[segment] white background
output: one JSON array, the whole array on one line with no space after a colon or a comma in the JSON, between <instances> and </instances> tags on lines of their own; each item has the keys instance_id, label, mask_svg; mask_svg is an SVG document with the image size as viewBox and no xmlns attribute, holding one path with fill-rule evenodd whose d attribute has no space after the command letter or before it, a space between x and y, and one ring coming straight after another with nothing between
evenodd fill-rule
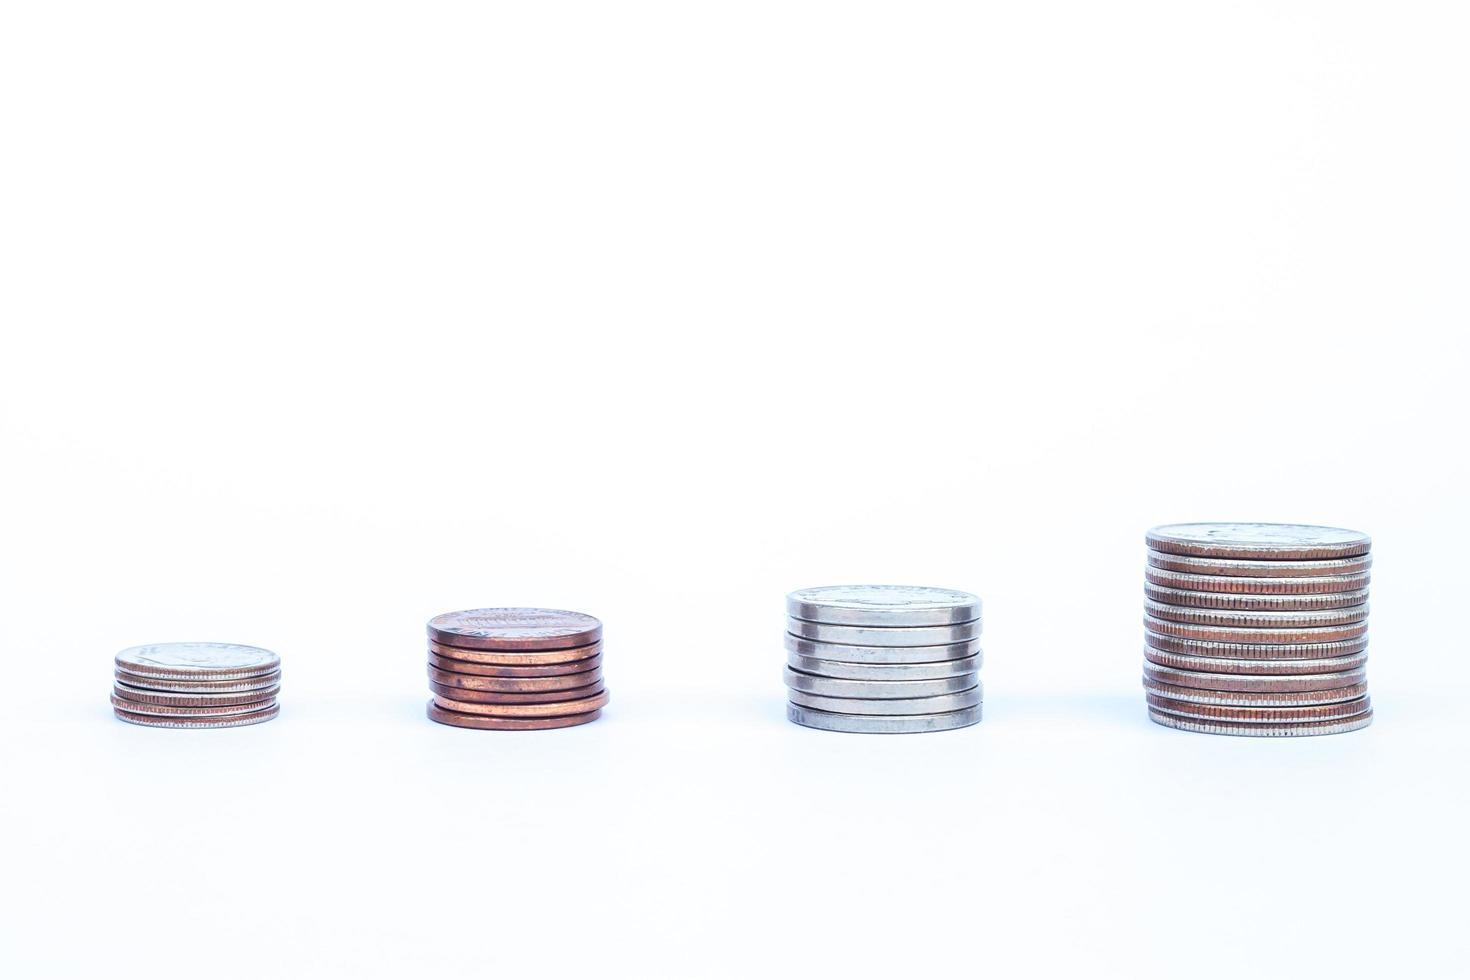
<instances>
[{"instance_id":1,"label":"white background","mask_svg":"<svg viewBox=\"0 0 1470 980\"><path fill-rule=\"evenodd\" d=\"M0 14L0 504L0 651L0 971L12 977L814 976L1446 977L1464 966L1467 784L1466 502L1467 32L1461 4L1157 3L70 3L8 3ZM1371 729L1339 737L1274 742L1188 735L1149 724L1139 683L1143 531L1176 520L1284 520L1346 525L1375 535ZM986 599L985 721L963 732L884 739L807 731L783 720L782 596L795 587L868 580L968 588ZM598 724L558 733L454 731L426 721L423 622L441 610L517 603L575 608L605 620L611 706ZM106 703L115 650L173 638L264 644L285 660L282 717L259 728L196 734L118 724Z\"/></svg>"}]
</instances>

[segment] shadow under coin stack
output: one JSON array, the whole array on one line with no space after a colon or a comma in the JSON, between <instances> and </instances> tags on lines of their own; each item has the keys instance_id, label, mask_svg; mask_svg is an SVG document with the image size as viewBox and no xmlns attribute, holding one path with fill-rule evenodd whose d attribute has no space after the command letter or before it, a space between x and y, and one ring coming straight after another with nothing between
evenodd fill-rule
<instances>
[{"instance_id":1,"label":"shadow under coin stack","mask_svg":"<svg viewBox=\"0 0 1470 980\"><path fill-rule=\"evenodd\" d=\"M225 643L185 642L132 647L117 654L115 661L115 684L111 700L117 719L147 727L192 729L240 727L272 720L279 712L280 658L273 652L255 647Z\"/></svg>"},{"instance_id":2,"label":"shadow under coin stack","mask_svg":"<svg viewBox=\"0 0 1470 980\"><path fill-rule=\"evenodd\" d=\"M577 726L597 719L608 700L602 676L602 625L596 618L576 612L523 608L494 608L445 613L429 621L428 671L433 699L428 705L428 718L442 724L465 728L500 730L538 730Z\"/></svg>"},{"instance_id":3,"label":"shadow under coin stack","mask_svg":"<svg viewBox=\"0 0 1470 980\"><path fill-rule=\"evenodd\" d=\"M1367 727L1373 718L1365 677L1371 539L1357 531L1304 525L1207 523L1158 526L1147 534L1147 546L1144 684L1151 721L1168 727L1204 733L1253 736L1299 736L1341 733Z\"/></svg>"},{"instance_id":4,"label":"shadow under coin stack","mask_svg":"<svg viewBox=\"0 0 1470 980\"><path fill-rule=\"evenodd\" d=\"M785 640L787 655L788 718L799 725L834 731L864 733L908 733L950 730L975 724L981 720L982 690L978 676L980 665L981 602L972 594L941 589L900 586L838 586L800 590L787 596L788 630Z\"/></svg>"}]
</instances>

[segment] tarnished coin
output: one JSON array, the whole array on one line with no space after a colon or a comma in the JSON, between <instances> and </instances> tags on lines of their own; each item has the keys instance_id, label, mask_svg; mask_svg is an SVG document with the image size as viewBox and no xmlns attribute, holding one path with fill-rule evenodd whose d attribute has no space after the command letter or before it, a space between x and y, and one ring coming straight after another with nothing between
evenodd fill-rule
<instances>
[{"instance_id":1,"label":"tarnished coin","mask_svg":"<svg viewBox=\"0 0 1470 980\"><path fill-rule=\"evenodd\" d=\"M1172 653L1200 657L1226 657L1250 659L1325 659L1347 656L1361 652L1368 647L1367 635L1335 642L1287 644L1232 643L1168 636L1146 632L1147 643L1157 649Z\"/></svg>"},{"instance_id":2,"label":"tarnished coin","mask_svg":"<svg viewBox=\"0 0 1470 980\"><path fill-rule=\"evenodd\" d=\"M981 600L974 595L966 592L924 587L883 585L856 585L819 587L794 591L787 596L787 612L792 618L830 624L883 627L912 627L941 626L966 623L981 618Z\"/></svg>"},{"instance_id":3,"label":"tarnished coin","mask_svg":"<svg viewBox=\"0 0 1470 980\"><path fill-rule=\"evenodd\" d=\"M1143 665L1145 678L1157 683L1222 692L1232 691L1251 692L1287 692L1326 691L1366 683L1366 672L1362 669L1322 674L1282 676L1266 676L1197 672L1165 667L1145 661Z\"/></svg>"},{"instance_id":4,"label":"tarnished coin","mask_svg":"<svg viewBox=\"0 0 1470 980\"><path fill-rule=\"evenodd\" d=\"M1159 552L1214 558L1300 560L1338 559L1365 554L1371 549L1371 538L1359 532L1340 528L1308 525L1236 522L1171 524L1153 528L1146 534L1147 546Z\"/></svg>"},{"instance_id":5,"label":"tarnished coin","mask_svg":"<svg viewBox=\"0 0 1470 980\"><path fill-rule=\"evenodd\" d=\"M1282 737L1338 734L1362 729L1371 724L1373 713L1371 709L1352 718L1334 721L1283 723L1260 723L1256 724L1204 721L1182 717L1150 708L1149 715L1151 720L1163 726L1199 733L1260 737Z\"/></svg>"},{"instance_id":6,"label":"tarnished coin","mask_svg":"<svg viewBox=\"0 0 1470 980\"><path fill-rule=\"evenodd\" d=\"M1191 574L1150 567L1145 568L1145 576L1148 583L1156 587L1216 594L1224 593L1257 596L1303 596L1364 592L1364 602L1371 576L1368 572L1346 575L1322 575L1311 577L1233 577Z\"/></svg>"},{"instance_id":7,"label":"tarnished coin","mask_svg":"<svg viewBox=\"0 0 1470 980\"><path fill-rule=\"evenodd\" d=\"M931 663L973 657L981 652L981 640L977 638L952 644L905 647L884 647L821 642L800 637L787 633L785 637L785 648L789 654L800 656L858 664L908 664Z\"/></svg>"},{"instance_id":8,"label":"tarnished coin","mask_svg":"<svg viewBox=\"0 0 1470 980\"><path fill-rule=\"evenodd\" d=\"M1366 663L1366 652L1336 658L1287 660L1283 659L1210 658L1181 655L1145 646L1145 657L1149 662L1162 666L1178 669L1206 672L1281 676L1286 675L1332 673L1358 669Z\"/></svg>"},{"instance_id":9,"label":"tarnished coin","mask_svg":"<svg viewBox=\"0 0 1470 980\"><path fill-rule=\"evenodd\" d=\"M1365 636L1369 627L1366 621L1333 626L1257 628L1245 627L1227 627L1165 620L1146 615L1143 622L1150 633L1221 643L1258 644L1312 644L1338 642Z\"/></svg>"},{"instance_id":10,"label":"tarnished coin","mask_svg":"<svg viewBox=\"0 0 1470 980\"><path fill-rule=\"evenodd\" d=\"M256 691L278 686L281 678L280 671L248 678L213 680L186 680L178 678L158 678L142 676L118 669L115 673L116 680L131 687L155 691L189 694L206 692L221 693L234 693Z\"/></svg>"},{"instance_id":11,"label":"tarnished coin","mask_svg":"<svg viewBox=\"0 0 1470 980\"><path fill-rule=\"evenodd\" d=\"M788 652L787 665L796 671L819 676L857 680L926 680L974 674L982 665L982 654L955 660L910 664L881 664L853 663L805 657Z\"/></svg>"},{"instance_id":12,"label":"tarnished coin","mask_svg":"<svg viewBox=\"0 0 1470 980\"><path fill-rule=\"evenodd\" d=\"M265 710L231 715L189 717L168 717L140 713L115 707L114 714L118 719L143 727L186 729L203 729L240 727L257 724L271 720L279 714L279 705L273 705Z\"/></svg>"},{"instance_id":13,"label":"tarnished coin","mask_svg":"<svg viewBox=\"0 0 1470 980\"><path fill-rule=\"evenodd\" d=\"M1215 691L1185 687L1157 682L1145 676L1143 684L1147 692L1178 700L1207 704L1249 707L1293 707L1336 703L1355 699L1368 693L1366 682L1324 691L1282 692Z\"/></svg>"},{"instance_id":14,"label":"tarnished coin","mask_svg":"<svg viewBox=\"0 0 1470 980\"><path fill-rule=\"evenodd\" d=\"M862 646L905 647L948 645L976 639L981 634L981 621L943 626L919 627L875 627L836 625L810 622L787 617L787 631L796 636L827 643Z\"/></svg>"},{"instance_id":15,"label":"tarnished coin","mask_svg":"<svg viewBox=\"0 0 1470 980\"><path fill-rule=\"evenodd\" d=\"M133 687L118 681L114 688L114 696L130 703L185 707L197 706L211 708L255 703L273 700L279 693L280 685L244 692L203 692L181 693L155 691Z\"/></svg>"},{"instance_id":16,"label":"tarnished coin","mask_svg":"<svg viewBox=\"0 0 1470 980\"><path fill-rule=\"evenodd\" d=\"M789 720L801 726L839 732L873 734L895 734L946 731L974 725L981 720L982 705L978 705L946 713L887 716L861 715L830 712L788 703L787 714Z\"/></svg>"},{"instance_id":17,"label":"tarnished coin","mask_svg":"<svg viewBox=\"0 0 1470 980\"><path fill-rule=\"evenodd\" d=\"M538 665L528 664L508 665L484 664L441 657L431 652L428 656L428 665L438 670L482 676L522 678L527 677L543 677L579 673L598 668L602 663L602 654L597 654L587 658L564 663Z\"/></svg>"},{"instance_id":18,"label":"tarnished coin","mask_svg":"<svg viewBox=\"0 0 1470 980\"><path fill-rule=\"evenodd\" d=\"M1147 598L1161 604L1221 610L1262 611L1307 611L1340 609L1351 607L1366 607L1369 593L1366 589L1342 593L1276 594L1264 595L1240 593L1217 593L1169 588L1148 583L1144 588Z\"/></svg>"},{"instance_id":19,"label":"tarnished coin","mask_svg":"<svg viewBox=\"0 0 1470 980\"><path fill-rule=\"evenodd\" d=\"M975 686L977 682L975 675L960 675L927 680L854 680L825 677L797 672L788 667L783 670L784 681L790 689L823 696L854 698L920 698L959 693Z\"/></svg>"},{"instance_id":20,"label":"tarnished coin","mask_svg":"<svg viewBox=\"0 0 1470 980\"><path fill-rule=\"evenodd\" d=\"M970 689L954 694L931 697L903 699L870 699L827 697L794 690L788 692L789 702L804 707L840 713L883 716L945 713L979 705L982 701L982 688L978 685Z\"/></svg>"},{"instance_id":21,"label":"tarnished coin","mask_svg":"<svg viewBox=\"0 0 1470 980\"><path fill-rule=\"evenodd\" d=\"M1156 619L1203 625L1256 628L1290 628L1335 626L1365 621L1369 615L1367 603L1342 608L1281 611L1201 608L1182 606L1146 599L1145 612Z\"/></svg>"},{"instance_id":22,"label":"tarnished coin","mask_svg":"<svg viewBox=\"0 0 1470 980\"><path fill-rule=\"evenodd\" d=\"M548 717L591 712L602 708L609 702L608 692L604 690L592 696L567 701L548 703L536 703L492 704L468 701L436 694L434 699L441 707L456 712L504 717Z\"/></svg>"},{"instance_id":23,"label":"tarnished coin","mask_svg":"<svg viewBox=\"0 0 1470 980\"><path fill-rule=\"evenodd\" d=\"M110 700L114 707L130 713L144 715L163 717L225 717L233 715L251 713L267 710L275 703L273 698L265 700L233 705L227 704L219 704L184 706L138 702L122 698L114 692Z\"/></svg>"},{"instance_id":24,"label":"tarnished coin","mask_svg":"<svg viewBox=\"0 0 1470 980\"><path fill-rule=\"evenodd\" d=\"M1184 555L1175 555L1149 550L1148 561L1151 566L1172 571L1207 576L1279 577L1353 576L1368 572L1372 564L1372 557L1367 553L1350 558L1317 560L1275 560L1212 558ZM1225 588L1212 591L1230 591Z\"/></svg>"},{"instance_id":25,"label":"tarnished coin","mask_svg":"<svg viewBox=\"0 0 1470 980\"><path fill-rule=\"evenodd\" d=\"M430 653L438 657L488 666L545 666L565 664L584 660L602 653L602 642L589 644L585 646L550 650L493 651L454 647L431 640L428 645Z\"/></svg>"},{"instance_id":26,"label":"tarnished coin","mask_svg":"<svg viewBox=\"0 0 1470 980\"><path fill-rule=\"evenodd\" d=\"M594 617L573 611L530 608L484 608L440 614L428 622L428 634L435 642L461 647L490 650L543 650L582 647L599 641L602 636L602 624Z\"/></svg>"},{"instance_id":27,"label":"tarnished coin","mask_svg":"<svg viewBox=\"0 0 1470 980\"><path fill-rule=\"evenodd\" d=\"M431 720L444 725L461 728L487 730L546 730L579 726L595 720L602 714L600 709L578 714L532 718L514 718L462 713L445 709L430 700L427 709L427 715Z\"/></svg>"},{"instance_id":28,"label":"tarnished coin","mask_svg":"<svg viewBox=\"0 0 1470 980\"><path fill-rule=\"evenodd\" d=\"M490 692L534 692L563 691L602 682L602 672L600 668L576 674L555 675L546 677L515 678L478 676L441 671L430 666L427 673L431 681L445 687Z\"/></svg>"},{"instance_id":29,"label":"tarnished coin","mask_svg":"<svg viewBox=\"0 0 1470 980\"><path fill-rule=\"evenodd\" d=\"M479 691L450 687L430 681L429 688L433 694L455 700L484 704L494 704L539 703L544 704L579 700L597 695L605 689L600 680L583 687L553 691L523 692Z\"/></svg>"},{"instance_id":30,"label":"tarnished coin","mask_svg":"<svg viewBox=\"0 0 1470 980\"><path fill-rule=\"evenodd\" d=\"M118 653L115 658L116 668L139 677L208 680L255 677L278 672L281 658L273 652L256 647L226 643L200 642L173 642L131 647Z\"/></svg>"},{"instance_id":31,"label":"tarnished coin","mask_svg":"<svg viewBox=\"0 0 1470 980\"><path fill-rule=\"evenodd\" d=\"M1248 707L1208 705L1149 694L1146 699L1150 707L1176 716L1206 721L1256 724L1267 723L1336 721L1360 715L1370 709L1370 698L1364 697L1323 705L1280 707Z\"/></svg>"}]
</instances>

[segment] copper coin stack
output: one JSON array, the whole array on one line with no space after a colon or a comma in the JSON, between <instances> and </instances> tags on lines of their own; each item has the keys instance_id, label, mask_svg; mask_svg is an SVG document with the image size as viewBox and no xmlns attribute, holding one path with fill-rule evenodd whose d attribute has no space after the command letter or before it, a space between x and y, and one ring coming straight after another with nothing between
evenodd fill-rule
<instances>
[{"instance_id":1,"label":"copper coin stack","mask_svg":"<svg viewBox=\"0 0 1470 980\"><path fill-rule=\"evenodd\" d=\"M465 728L500 730L534 730L571 727L597 720L608 701L602 675L602 623L592 616L561 610L525 608L489 608L453 612L434 617L428 624L428 672L433 699L428 703L427 717L442 724Z\"/></svg>"},{"instance_id":2,"label":"copper coin stack","mask_svg":"<svg viewBox=\"0 0 1470 980\"><path fill-rule=\"evenodd\" d=\"M280 688L280 658L272 651L236 644L195 642L158 644L128 648L115 656L115 683L111 700L116 718L133 724L158 728L190 729L243 727L271 720L280 712L276 698Z\"/></svg>"},{"instance_id":3,"label":"copper coin stack","mask_svg":"<svg viewBox=\"0 0 1470 980\"><path fill-rule=\"evenodd\" d=\"M1144 686L1151 720L1167 727L1205 733L1253 736L1297 736L1341 733L1367 727L1374 717L1365 682L1371 538L1353 530L1307 525L1206 523L1165 525L1147 532Z\"/></svg>"}]
</instances>

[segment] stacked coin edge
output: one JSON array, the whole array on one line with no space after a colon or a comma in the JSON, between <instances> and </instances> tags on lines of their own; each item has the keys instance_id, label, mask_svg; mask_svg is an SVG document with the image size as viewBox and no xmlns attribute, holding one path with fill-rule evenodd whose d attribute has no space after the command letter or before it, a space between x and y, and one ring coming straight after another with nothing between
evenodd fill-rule
<instances>
[{"instance_id":1,"label":"stacked coin edge","mask_svg":"<svg viewBox=\"0 0 1470 980\"><path fill-rule=\"evenodd\" d=\"M117 654L111 702L116 719L143 727L177 729L211 729L244 727L270 721L279 714L280 658L269 650L237 644L217 643L162 643L128 648Z\"/></svg>"}]
</instances>

